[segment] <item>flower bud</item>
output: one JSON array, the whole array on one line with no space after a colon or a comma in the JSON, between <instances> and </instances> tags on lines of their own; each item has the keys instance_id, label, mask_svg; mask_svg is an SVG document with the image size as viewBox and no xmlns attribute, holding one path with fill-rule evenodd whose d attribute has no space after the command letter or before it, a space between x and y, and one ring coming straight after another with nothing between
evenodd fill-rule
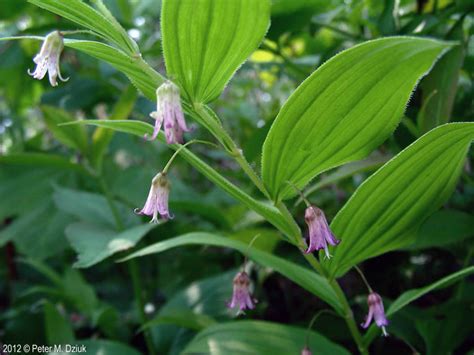
<instances>
[{"instance_id":1,"label":"flower bud","mask_svg":"<svg viewBox=\"0 0 474 355\"><path fill-rule=\"evenodd\" d=\"M28 70L28 74L39 80L43 79L47 71L49 74L49 80L52 87L57 86L57 77L59 76L60 80L64 82L68 80L69 78L64 79L61 75L59 65L60 57L64 47L63 38L62 34L58 31L54 31L47 35L43 43L39 53L35 56L33 60L37 65L34 72Z\"/></svg>"}]
</instances>

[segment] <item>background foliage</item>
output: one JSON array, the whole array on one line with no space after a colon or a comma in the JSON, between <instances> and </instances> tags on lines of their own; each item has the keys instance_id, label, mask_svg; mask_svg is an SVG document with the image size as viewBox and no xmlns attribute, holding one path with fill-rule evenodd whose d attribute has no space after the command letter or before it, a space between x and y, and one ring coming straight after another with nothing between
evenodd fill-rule
<instances>
[{"instance_id":1,"label":"background foliage","mask_svg":"<svg viewBox=\"0 0 474 355\"><path fill-rule=\"evenodd\" d=\"M236 9L218 8L211 27L204 16L197 18L195 30L186 28L186 17L160 25L160 1L109 0L103 2L125 30L117 29L110 17L95 14L88 5L101 6L101 2L72 0L67 6L55 0L1 0L0 36L44 35L54 30L94 29L102 38L80 33L67 40L61 63L62 72L71 79L54 88L25 74L40 46L36 39L0 42L0 253L0 342L7 344L52 344L76 342L87 345L90 353L147 353L147 333L157 353L206 352L208 342L215 342L223 352L298 353L305 344L306 328L313 315L332 306L336 313L324 312L315 323L308 342L314 353L349 353L357 350L342 318L343 308L326 279L310 271L298 250L286 242L271 220L247 209L253 204L262 211L274 211L260 201L261 194L231 157L222 151L197 144L191 150L244 191L260 197L246 205L233 199L189 164L192 155L177 159L170 173L172 182L171 207L176 219L156 227L132 212L144 203L151 179L173 153L165 144L142 140L149 126L132 124L121 120L149 121L148 114L155 109L155 89L164 79L139 62L128 59L138 48L151 67L191 88L183 94L187 111L190 102L209 103L252 166L261 173L272 198L284 200L304 231L304 203L283 184L287 179L304 188L310 201L324 209L333 224L336 234L344 237L331 263L322 263L329 273L337 275L358 323L367 311L365 286L351 267L358 262L372 286L383 296L391 321L388 338L379 337L372 327L363 339L373 353L402 354L414 350L430 354L463 353L473 350L473 285L468 276L472 273L474 186L472 176L472 125L461 124L439 127L419 139L423 134L447 122L471 122L474 116L474 20L471 1L273 0L270 8L254 1L241 1L243 13L253 13L252 27L224 21L219 15ZM389 124L382 120L377 132L338 134L317 136L313 142L330 141L325 161L311 160L304 171L297 168L304 159L294 148L305 129L292 133L294 119L306 116L299 111L305 101L319 100L322 115L333 115L331 101L351 108L357 101L368 116L374 99L364 94L373 84L379 100L385 83L367 71L365 83L358 81L356 65L334 84L333 96L304 97L298 107L280 110L288 98L303 81L337 53L369 40L394 35L423 37L459 43L412 41L399 52L381 52L378 60L393 77L384 77L389 89L397 79L403 84ZM258 308L239 317L225 306L232 294L232 279L242 264L244 252L249 254ZM245 27L229 51L204 48L223 26ZM346 141L366 140L372 154L363 160L345 163L363 156L343 149ZM191 115L192 136L213 141L205 120ZM105 127L109 121L96 121L99 126L79 125L57 126L80 119L119 121L113 127L133 134L115 133ZM400 194L394 209L387 208L390 189L401 191L411 182L417 183L417 193ZM210 29L207 36L186 44L175 31L197 31ZM172 14L190 1L168 1L162 9ZM132 259L132 264L114 262L130 255L131 249L143 258ZM193 67L200 79L188 78L180 65ZM441 55L413 93L410 89ZM324 75L323 68L318 76L310 77L298 91ZM272 19L264 41L258 45L266 30L265 15ZM281 162L271 161L271 154L282 150ZM285 165L284 176L275 176L277 164ZM132 274L139 274L140 285L132 285ZM255 235L260 235L252 249L246 246ZM283 127L268 134L273 121ZM388 90L382 100L390 101L395 96ZM392 160L368 180L369 176L395 155ZM116 202L117 211L110 210L109 198ZM235 68L249 57L232 78ZM336 58L357 54L352 50ZM171 40L164 47L162 39L167 36ZM410 49L420 57L407 56ZM354 223L356 217L367 224ZM279 147L287 137L290 143ZM399 64L400 72L391 72Z\"/></svg>"}]
</instances>

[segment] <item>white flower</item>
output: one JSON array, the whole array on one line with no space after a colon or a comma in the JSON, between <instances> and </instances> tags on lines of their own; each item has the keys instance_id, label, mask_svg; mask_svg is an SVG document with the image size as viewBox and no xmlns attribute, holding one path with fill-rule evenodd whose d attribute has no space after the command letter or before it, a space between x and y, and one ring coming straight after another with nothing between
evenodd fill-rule
<instances>
[{"instance_id":1,"label":"white flower","mask_svg":"<svg viewBox=\"0 0 474 355\"><path fill-rule=\"evenodd\" d=\"M39 53L35 56L33 60L37 65L34 72L28 70L28 74L39 80L43 79L47 71L49 74L49 79L50 83L53 87L58 85L57 80L58 75L63 82L68 80L69 78L64 79L61 75L59 66L60 56L64 47L63 38L62 34L58 31L54 31L46 36Z\"/></svg>"}]
</instances>

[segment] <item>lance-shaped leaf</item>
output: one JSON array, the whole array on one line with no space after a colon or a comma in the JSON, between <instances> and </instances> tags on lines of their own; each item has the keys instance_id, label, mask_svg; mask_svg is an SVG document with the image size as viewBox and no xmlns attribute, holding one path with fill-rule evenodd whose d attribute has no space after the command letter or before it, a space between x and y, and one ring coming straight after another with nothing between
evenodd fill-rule
<instances>
[{"instance_id":1,"label":"lance-shaped leaf","mask_svg":"<svg viewBox=\"0 0 474 355\"><path fill-rule=\"evenodd\" d=\"M434 290L442 288L447 287L456 282L469 275L474 273L474 265L449 275L439 280L434 283L424 287L410 290L405 292L396 299L390 306L387 311L387 317L395 313L410 303L417 299Z\"/></svg>"},{"instance_id":2,"label":"lance-shaped leaf","mask_svg":"<svg viewBox=\"0 0 474 355\"><path fill-rule=\"evenodd\" d=\"M76 49L98 59L102 60L108 63L118 70L125 74L130 80L145 96L151 100L156 100L156 88L165 81L160 75L139 58L132 58L130 57L122 51L103 43L95 41L78 40L70 39L64 39L65 46Z\"/></svg>"},{"instance_id":3,"label":"lance-shaped leaf","mask_svg":"<svg viewBox=\"0 0 474 355\"><path fill-rule=\"evenodd\" d=\"M122 252L131 248L137 244L152 228L156 227L156 224L148 224L135 226L119 233L104 226L81 222L79 223L74 223L68 226L65 231L68 240L72 248L78 253L77 260L73 266L79 268L85 268L90 267L119 252Z\"/></svg>"},{"instance_id":4,"label":"lance-shaped leaf","mask_svg":"<svg viewBox=\"0 0 474 355\"><path fill-rule=\"evenodd\" d=\"M164 0L161 18L164 54L168 76L179 83L187 97L192 102L206 103L217 97L238 68L257 47L262 40L269 25L270 11L270 4L268 0L234 0L230 1L210 0Z\"/></svg>"},{"instance_id":5,"label":"lance-shaped leaf","mask_svg":"<svg viewBox=\"0 0 474 355\"><path fill-rule=\"evenodd\" d=\"M134 41L129 37L124 29L120 26L116 20L110 17L106 16L80 0L70 0L66 1L60 0L28 0L30 3L63 17L93 31L99 35L115 44L127 52L133 53L137 53L137 47Z\"/></svg>"},{"instance_id":6,"label":"lance-shaped leaf","mask_svg":"<svg viewBox=\"0 0 474 355\"><path fill-rule=\"evenodd\" d=\"M262 160L262 176L265 184L275 201L290 197L294 192L288 181L301 189L319 173L347 162L363 158L384 141L396 127L400 120L411 93L419 79L429 71L435 61L450 45L430 39L404 37L392 37L367 42L340 53L316 70L291 96L281 110L272 126L264 144Z\"/></svg>"},{"instance_id":7,"label":"lance-shaped leaf","mask_svg":"<svg viewBox=\"0 0 474 355\"><path fill-rule=\"evenodd\" d=\"M307 331L306 329L268 322L258 321L238 321L213 325L199 333L187 346L181 354L270 354L277 355L300 354L307 340L309 348L313 350L315 354L334 355L350 354L347 350L340 346L332 342L323 336L313 331Z\"/></svg>"},{"instance_id":8,"label":"lance-shaped leaf","mask_svg":"<svg viewBox=\"0 0 474 355\"><path fill-rule=\"evenodd\" d=\"M187 162L193 166L211 181L248 207L264 217L278 229L287 235L298 235L300 232L296 225L288 222L281 214L276 207L253 198L228 180L218 172L189 150L185 148L181 150L180 154ZM69 124L89 124L94 126L107 128L122 132L133 134L142 137L146 134L151 134L153 131L153 126L144 122L132 120L81 120ZM182 145L170 144L170 148L176 150ZM163 142L165 141L164 134L159 134L158 139Z\"/></svg>"},{"instance_id":9,"label":"lance-shaped leaf","mask_svg":"<svg viewBox=\"0 0 474 355\"><path fill-rule=\"evenodd\" d=\"M387 310L387 317L390 317L397 312L412 302L435 290L444 288L452 285L453 284L474 273L474 265L451 274L429 285L419 288L407 291L400 295L395 301L391 303ZM364 342L366 345L370 344L380 330L374 325L372 325L364 337Z\"/></svg>"},{"instance_id":10,"label":"lance-shaped leaf","mask_svg":"<svg viewBox=\"0 0 474 355\"><path fill-rule=\"evenodd\" d=\"M465 37L463 29L464 17L461 17L449 32L446 39L460 42L455 46L438 61L429 75L426 76L420 84L422 98L422 106L418 114L417 122L420 133L424 133L437 126L446 123L450 121L452 111L457 90L457 85L461 68L462 68L465 54Z\"/></svg>"},{"instance_id":11,"label":"lance-shaped leaf","mask_svg":"<svg viewBox=\"0 0 474 355\"><path fill-rule=\"evenodd\" d=\"M185 235L153 244L132 254L123 260L128 260L133 258L158 253L177 247L184 245L209 245L232 248L246 254L250 258L264 266L272 268L294 282L320 298L332 306L339 314L343 314L343 310L336 295L327 280L316 273L298 265L266 252L253 248L248 248L247 244L227 238L207 233L191 233Z\"/></svg>"},{"instance_id":12,"label":"lance-shaped leaf","mask_svg":"<svg viewBox=\"0 0 474 355\"><path fill-rule=\"evenodd\" d=\"M78 150L84 154L87 154L88 144L88 139L86 129L78 125L72 125L65 127L60 127L57 125L64 123L73 122L77 119L68 112L52 106L42 106L41 108L46 125L55 138L60 142L65 145Z\"/></svg>"},{"instance_id":13,"label":"lance-shaped leaf","mask_svg":"<svg viewBox=\"0 0 474 355\"><path fill-rule=\"evenodd\" d=\"M342 241L333 251L334 258L325 261L324 266L329 270L331 275L341 276L353 266L366 259L413 243L419 226L449 198L453 191L463 166L467 150L474 138L474 123L455 123L443 125L427 133L387 163L361 185L331 223L332 230Z\"/></svg>"}]
</instances>

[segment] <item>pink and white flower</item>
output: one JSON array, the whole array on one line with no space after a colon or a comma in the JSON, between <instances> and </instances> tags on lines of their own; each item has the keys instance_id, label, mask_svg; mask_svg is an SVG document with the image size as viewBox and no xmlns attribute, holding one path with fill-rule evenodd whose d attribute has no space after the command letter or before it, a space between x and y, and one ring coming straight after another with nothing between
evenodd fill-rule
<instances>
[{"instance_id":1,"label":"pink and white flower","mask_svg":"<svg viewBox=\"0 0 474 355\"><path fill-rule=\"evenodd\" d=\"M183 133L189 131L186 124L181 104L179 87L170 81L166 81L156 89L157 103L157 107L156 111L151 112L150 116L155 119L154 131L149 140L155 139L161 130L162 124L164 127L164 131L167 143L172 144L183 144ZM145 138L149 139L146 135Z\"/></svg>"},{"instance_id":2,"label":"pink and white flower","mask_svg":"<svg viewBox=\"0 0 474 355\"><path fill-rule=\"evenodd\" d=\"M146 202L144 206L141 210L137 209L134 212L138 214L152 216L150 223L158 223L158 213L162 219L167 220L174 217L170 214L168 205L170 186L171 185L168 180L165 173L158 173L153 179L149 193Z\"/></svg>"}]
</instances>

